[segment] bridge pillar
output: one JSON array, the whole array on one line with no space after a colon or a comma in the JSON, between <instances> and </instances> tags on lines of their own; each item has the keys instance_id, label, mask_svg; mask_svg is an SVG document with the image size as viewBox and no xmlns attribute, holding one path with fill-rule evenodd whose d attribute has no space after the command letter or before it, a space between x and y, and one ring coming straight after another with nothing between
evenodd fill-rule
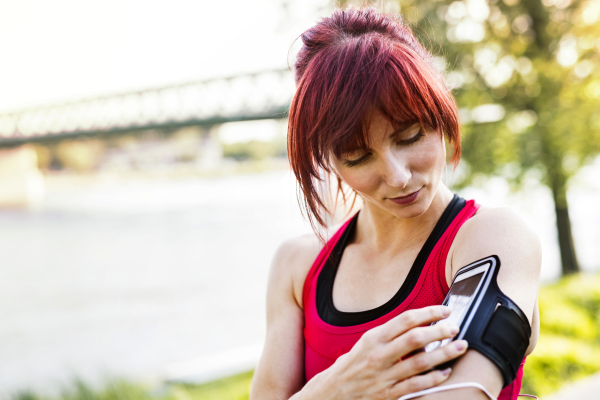
<instances>
[{"instance_id":1,"label":"bridge pillar","mask_svg":"<svg viewBox=\"0 0 600 400\"><path fill-rule=\"evenodd\" d=\"M35 150L29 146L21 146L21 147L9 149L0 149L0 208L21 208L34 206L39 204L43 200L44 190L43 174L39 171L37 164L37 155Z\"/></svg>"},{"instance_id":2,"label":"bridge pillar","mask_svg":"<svg viewBox=\"0 0 600 400\"><path fill-rule=\"evenodd\" d=\"M204 129L201 141L201 145L199 157L199 166L206 170L216 170L220 165L223 158L223 149L219 139L219 133L218 126L212 126Z\"/></svg>"}]
</instances>

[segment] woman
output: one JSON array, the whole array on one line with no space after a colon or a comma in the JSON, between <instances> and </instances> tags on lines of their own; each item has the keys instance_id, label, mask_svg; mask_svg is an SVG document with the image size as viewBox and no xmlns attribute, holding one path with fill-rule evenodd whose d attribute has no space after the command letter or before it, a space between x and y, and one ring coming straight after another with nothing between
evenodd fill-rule
<instances>
[{"instance_id":1,"label":"woman","mask_svg":"<svg viewBox=\"0 0 600 400\"><path fill-rule=\"evenodd\" d=\"M417 352L428 343L456 335L457 327L429 324L446 316L449 311L440 305L457 270L474 261L496 254L503 264L498 277L499 287L526 313L533 330L527 355L532 351L537 339L536 301L541 259L539 240L510 210L485 208L452 194L440 180L446 163L446 141L453 147L451 161L457 164L460 154L460 139L456 105L442 77L433 66L431 55L418 43L407 27L398 19L378 13L375 9L337 10L302 35L303 46L295 64L297 91L290 108L288 136L289 159L301 189L302 202L313 226L324 227L331 212L321 191L323 170L338 181L338 193L345 200L342 184L349 186L363 201L361 211L341 226L285 242L275 255L269 278L267 301L267 337L263 354L255 375L250 399L393 399L434 385L476 381L500 399L516 399L520 389L522 365L516 380L504 389L499 369L479 352L468 350L465 341L457 341L432 352ZM487 398L483 392L473 387L422 396L426 399L472 399ZM451 370L431 368L460 356Z\"/></svg>"}]
</instances>

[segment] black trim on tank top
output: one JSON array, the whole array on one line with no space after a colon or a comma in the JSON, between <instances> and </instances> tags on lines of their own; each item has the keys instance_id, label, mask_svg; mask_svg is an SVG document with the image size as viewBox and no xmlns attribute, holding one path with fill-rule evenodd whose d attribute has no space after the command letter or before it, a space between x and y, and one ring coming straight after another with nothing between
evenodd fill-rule
<instances>
[{"instance_id":1,"label":"black trim on tank top","mask_svg":"<svg viewBox=\"0 0 600 400\"><path fill-rule=\"evenodd\" d=\"M420 275L431 252L448 227L466 204L466 200L455 194L453 198L444 211L416 258L404 282L394 296L384 304L373 309L357 312L343 312L336 309L333 303L333 284L343 252L349 240L354 235L358 214L358 212L352 219L339 239L318 276L317 285L317 309L319 317L328 324L336 326L353 326L369 322L387 314L396 308L405 300L415 287Z\"/></svg>"}]
</instances>

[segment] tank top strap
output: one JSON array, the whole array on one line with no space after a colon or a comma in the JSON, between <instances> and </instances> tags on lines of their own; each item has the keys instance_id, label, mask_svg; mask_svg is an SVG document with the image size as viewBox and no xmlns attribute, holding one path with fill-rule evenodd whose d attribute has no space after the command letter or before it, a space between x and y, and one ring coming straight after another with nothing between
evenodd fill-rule
<instances>
[{"instance_id":1,"label":"tank top strap","mask_svg":"<svg viewBox=\"0 0 600 400\"><path fill-rule=\"evenodd\" d=\"M474 216L480 206L473 200L468 200L465 206L453 221L441 237L438 245L435 250L435 254L432 254L432 258L433 264L438 266L437 271L437 275L438 283L445 294L450 290L446 280L446 271L445 269L447 257L455 237L459 230L467 220Z\"/></svg>"},{"instance_id":2,"label":"tank top strap","mask_svg":"<svg viewBox=\"0 0 600 400\"><path fill-rule=\"evenodd\" d=\"M306 306L308 296L314 279L322 268L326 261L329 257L333 249L351 221L352 221L353 217L351 217L343 224L325 244L316 258L304 281L302 299L304 309Z\"/></svg>"}]
</instances>

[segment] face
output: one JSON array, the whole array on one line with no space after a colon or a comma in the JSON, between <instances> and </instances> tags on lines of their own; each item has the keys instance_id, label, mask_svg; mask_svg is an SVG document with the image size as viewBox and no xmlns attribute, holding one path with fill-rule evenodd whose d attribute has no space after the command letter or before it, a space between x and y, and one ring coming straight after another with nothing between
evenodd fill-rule
<instances>
[{"instance_id":1,"label":"face","mask_svg":"<svg viewBox=\"0 0 600 400\"><path fill-rule=\"evenodd\" d=\"M440 132L426 126L424 131L419 124L408 125L395 130L390 121L375 111L368 130L370 147L337 157L331 156L332 165L340 177L363 198L365 206L377 212L386 212L400 218L411 218L421 215L429 208L438 188L445 163L446 154L443 136Z\"/></svg>"}]
</instances>

